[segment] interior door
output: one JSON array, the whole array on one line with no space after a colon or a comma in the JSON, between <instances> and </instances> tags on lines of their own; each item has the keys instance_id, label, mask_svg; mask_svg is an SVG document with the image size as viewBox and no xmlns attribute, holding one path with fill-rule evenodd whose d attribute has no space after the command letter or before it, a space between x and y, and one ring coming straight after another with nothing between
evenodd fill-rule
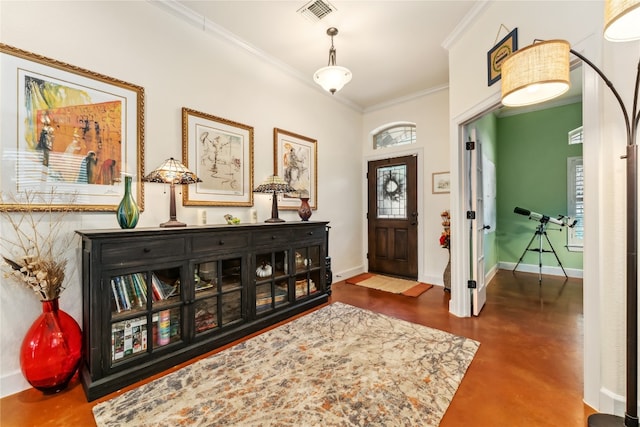
<instances>
[{"instance_id":1,"label":"interior door","mask_svg":"<svg viewBox=\"0 0 640 427\"><path fill-rule=\"evenodd\" d=\"M417 199L417 156L414 155L368 162L367 180L368 184L368 263L370 272L374 272L417 279L418 275L418 257L417 236L418 222Z\"/></svg>"},{"instance_id":2,"label":"interior door","mask_svg":"<svg viewBox=\"0 0 640 427\"><path fill-rule=\"evenodd\" d=\"M466 139L475 143L468 147L468 166L470 184L465 187L471 190L468 198L469 204L468 211L474 212L475 219L469 219L470 255L470 280L475 281L475 287L471 287L471 308L470 312L475 316L479 315L486 301L486 289L484 259L484 232L485 228L484 221L484 198L483 177L482 144L477 137L475 128L470 128Z\"/></svg>"}]
</instances>

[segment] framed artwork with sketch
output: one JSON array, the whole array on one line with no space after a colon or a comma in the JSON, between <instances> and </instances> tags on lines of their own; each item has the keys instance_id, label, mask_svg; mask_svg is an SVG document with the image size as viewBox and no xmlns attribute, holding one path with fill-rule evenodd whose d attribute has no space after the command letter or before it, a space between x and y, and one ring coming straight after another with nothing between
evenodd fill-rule
<instances>
[{"instance_id":1,"label":"framed artwork with sketch","mask_svg":"<svg viewBox=\"0 0 640 427\"><path fill-rule=\"evenodd\" d=\"M432 173L432 194L442 194L450 192L450 172L438 172Z\"/></svg>"},{"instance_id":2,"label":"framed artwork with sketch","mask_svg":"<svg viewBox=\"0 0 640 427\"><path fill-rule=\"evenodd\" d=\"M183 186L183 206L253 206L253 155L254 129L250 126L187 108L182 108L183 163L203 181L193 185Z\"/></svg>"},{"instance_id":3,"label":"framed artwork with sketch","mask_svg":"<svg viewBox=\"0 0 640 427\"><path fill-rule=\"evenodd\" d=\"M274 127L274 174L282 178L291 186L296 189L296 193L283 194L278 205L281 210L297 210L300 205L300 199L301 195L308 196L311 209L317 209L317 140Z\"/></svg>"},{"instance_id":4,"label":"framed artwork with sketch","mask_svg":"<svg viewBox=\"0 0 640 427\"><path fill-rule=\"evenodd\" d=\"M27 203L30 210L115 211L124 195L123 175L143 177L144 137L144 91L142 87L0 43L0 92L2 96L2 113L0 117L0 156L2 163L0 174L0 211L21 211ZM137 178L132 184L132 191L140 210L144 208L143 186Z\"/></svg>"}]
</instances>

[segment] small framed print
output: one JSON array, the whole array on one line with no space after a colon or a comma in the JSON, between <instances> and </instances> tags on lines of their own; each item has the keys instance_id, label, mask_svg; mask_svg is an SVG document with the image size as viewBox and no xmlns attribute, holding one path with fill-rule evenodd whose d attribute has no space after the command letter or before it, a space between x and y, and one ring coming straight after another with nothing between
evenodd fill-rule
<instances>
[{"instance_id":1,"label":"small framed print","mask_svg":"<svg viewBox=\"0 0 640 427\"><path fill-rule=\"evenodd\" d=\"M432 194L442 194L450 192L450 172L437 172L432 174Z\"/></svg>"},{"instance_id":2,"label":"small framed print","mask_svg":"<svg viewBox=\"0 0 640 427\"><path fill-rule=\"evenodd\" d=\"M250 126L187 108L182 108L183 163L203 181L183 188L183 206L253 206L253 155L254 129Z\"/></svg>"},{"instance_id":3,"label":"small framed print","mask_svg":"<svg viewBox=\"0 0 640 427\"><path fill-rule=\"evenodd\" d=\"M518 49L517 28L515 28L491 49L487 54L488 80L488 86L492 85L496 82L501 79L501 66L506 58Z\"/></svg>"},{"instance_id":4,"label":"small framed print","mask_svg":"<svg viewBox=\"0 0 640 427\"><path fill-rule=\"evenodd\" d=\"M308 202L312 210L317 208L317 140L278 128L274 128L274 174L279 176L295 189L297 194L283 194L278 207L283 210L297 210L300 205L300 194L306 194L309 198Z\"/></svg>"}]
</instances>

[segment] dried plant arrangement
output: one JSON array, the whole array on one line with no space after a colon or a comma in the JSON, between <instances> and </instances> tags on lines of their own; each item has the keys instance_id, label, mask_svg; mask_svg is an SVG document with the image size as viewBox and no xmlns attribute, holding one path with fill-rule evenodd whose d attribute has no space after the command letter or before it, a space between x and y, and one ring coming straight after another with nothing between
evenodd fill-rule
<instances>
[{"instance_id":1,"label":"dried plant arrangement","mask_svg":"<svg viewBox=\"0 0 640 427\"><path fill-rule=\"evenodd\" d=\"M73 202L76 196L67 196L71 199L67 205L70 209L61 209L53 204L53 200L59 200L60 196L54 188L45 193L28 190L23 191L19 196L21 207L10 212L0 210L0 215L8 230L0 235L0 245L5 266L5 276L32 290L41 301L53 300L59 297L64 289L65 274L68 262L67 254L74 246L73 241L76 237L75 233L67 228L67 217L72 211ZM8 199L12 202L17 202L17 197L0 193L0 199Z\"/></svg>"}]
</instances>

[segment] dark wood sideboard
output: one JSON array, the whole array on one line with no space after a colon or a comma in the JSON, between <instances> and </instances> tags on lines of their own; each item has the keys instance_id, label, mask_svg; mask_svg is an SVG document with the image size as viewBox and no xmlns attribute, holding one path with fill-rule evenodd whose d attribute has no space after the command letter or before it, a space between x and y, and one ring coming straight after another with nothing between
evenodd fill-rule
<instances>
[{"instance_id":1,"label":"dark wood sideboard","mask_svg":"<svg viewBox=\"0 0 640 427\"><path fill-rule=\"evenodd\" d=\"M327 301L331 283L330 260L327 256L328 223L317 221L267 224L252 224L121 230L90 230L76 231L82 238L83 328L83 358L80 374L86 397L90 401L157 373Z\"/></svg>"}]
</instances>

